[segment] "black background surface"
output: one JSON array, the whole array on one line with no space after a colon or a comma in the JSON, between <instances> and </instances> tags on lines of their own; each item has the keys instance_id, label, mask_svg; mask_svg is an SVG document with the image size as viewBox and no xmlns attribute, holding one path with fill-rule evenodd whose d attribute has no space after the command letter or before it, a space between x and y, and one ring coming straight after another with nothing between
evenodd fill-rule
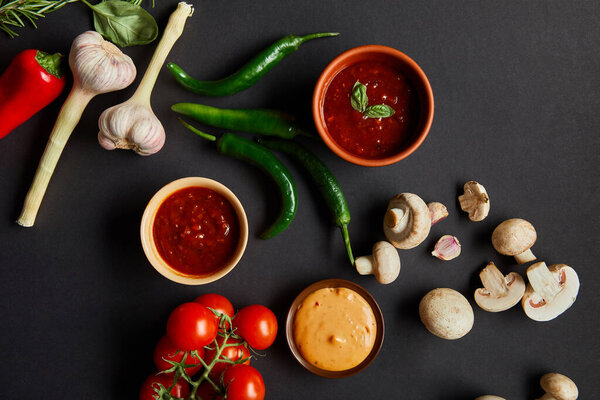
<instances>
[{"instance_id":1,"label":"black background surface","mask_svg":"<svg viewBox=\"0 0 600 400\"><path fill-rule=\"evenodd\" d=\"M225 76L283 34L338 30L340 37L309 42L251 89L230 97L210 99L187 93L162 69L151 102L167 133L167 143L160 153L144 158L127 151L105 152L97 143L97 118L103 109L126 100L134 91L154 50L154 44L125 49L138 66L138 77L132 88L95 98L86 109L59 162L34 227L25 230L14 223L65 94L0 142L0 339L2 399L135 399L142 380L153 371L152 350L164 331L167 316L174 307L208 291L226 295L237 308L256 302L273 308L282 327L289 303L306 285L325 278L347 278L364 286L375 296L383 311L387 328L382 353L367 370L348 379L329 380L309 374L291 357L281 328L275 345L253 363L264 376L269 399L362 399L366 398L469 399L488 393L515 400L541 397L538 380L543 373L559 370L578 383L582 399L600 399L597 377L600 364L598 261L600 257L598 167L600 144L600 4L593 1L476 1L206 1L200 3L168 58L205 80ZM340 52L365 43L397 47L418 62L430 79L436 104L433 127L422 147L405 161L383 168L364 168L344 162L319 143L303 140L335 173L347 196L352 216L350 231L356 255L367 254L375 241L382 240L381 219L389 198L400 191L418 193L427 201L440 201L449 206L450 218L432 228L430 237L418 248L401 252L402 270L398 281L382 286L371 277L361 277L348 265L339 231L329 223L329 214L304 171L286 160L297 181L300 202L296 219L286 232L266 242L256 237L277 215L279 201L276 188L262 172L218 154L212 146L180 127L168 106L178 101L196 101L217 106L278 108L295 113L308 127L312 124L310 105L312 90L320 71ZM244 204L251 229L247 250L239 265L228 276L208 286L190 287L172 283L154 271L144 256L139 239L139 222L147 201L164 184L184 176L206 176L229 186ZM489 239L494 226L511 216L529 219L539 232L533 252L548 263L566 263L577 269L581 282L580 296L572 308L552 322L540 323L528 319L519 306L503 313L487 313L474 304L471 293L480 285L478 274L487 261L494 260L504 272L527 269L494 252ZM20 29L17 39L0 36L0 70L21 50L31 48L67 53L74 36L91 28L91 11L75 2L39 21L39 29ZM428 333L418 319L418 303L425 292L437 287L452 287L469 297L475 312L474 330L458 341L445 341ZM459 209L456 197L470 178L483 183L490 194L492 208L487 220L474 224ZM443 234L459 236L464 254L450 262L439 261L429 254L436 239ZM176 1L159 0L151 11L162 30Z\"/></svg>"}]
</instances>

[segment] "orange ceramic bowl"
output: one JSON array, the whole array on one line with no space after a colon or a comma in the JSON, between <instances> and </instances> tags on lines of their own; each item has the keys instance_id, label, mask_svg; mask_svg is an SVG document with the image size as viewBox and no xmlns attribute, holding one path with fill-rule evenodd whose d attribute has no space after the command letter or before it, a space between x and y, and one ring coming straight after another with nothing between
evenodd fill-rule
<instances>
[{"instance_id":1,"label":"orange ceramic bowl","mask_svg":"<svg viewBox=\"0 0 600 400\"><path fill-rule=\"evenodd\" d=\"M371 167L388 165L399 161L409 156L423 143L432 125L434 110L434 101L432 89L424 72L413 60L403 53L395 49L379 45L367 45L351 49L336 57L324 70L318 80L313 95L312 108L313 116L317 130L326 145L338 156L354 164ZM336 142L329 132L325 120L323 107L326 93L329 86L337 74L349 66L356 63L369 60L391 62L398 71L407 78L418 94L419 110L418 122L414 130L406 140L399 152L382 158L371 158L361 157L349 151Z\"/></svg>"},{"instance_id":2,"label":"orange ceramic bowl","mask_svg":"<svg viewBox=\"0 0 600 400\"><path fill-rule=\"evenodd\" d=\"M232 191L219 182L204 177L188 177L176 180L161 188L150 200L144 212L140 227L140 233L143 250L150 263L163 276L174 282L190 285L202 285L218 280L230 272L240 260L245 250L248 238L248 224L245 212L239 200ZM232 206L235 211L239 223L240 231L239 240L234 252L226 263L215 273L208 275L191 275L185 274L170 266L161 256L155 243L153 229L155 218L159 208L166 199L179 190L188 187L201 187L211 189L223 196Z\"/></svg>"}]
</instances>

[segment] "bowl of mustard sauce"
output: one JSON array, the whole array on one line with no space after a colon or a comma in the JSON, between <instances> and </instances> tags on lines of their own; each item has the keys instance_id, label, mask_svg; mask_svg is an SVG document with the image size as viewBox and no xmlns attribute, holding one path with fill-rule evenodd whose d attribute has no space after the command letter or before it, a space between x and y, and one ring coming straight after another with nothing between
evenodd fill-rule
<instances>
[{"instance_id":1,"label":"bowl of mustard sauce","mask_svg":"<svg viewBox=\"0 0 600 400\"><path fill-rule=\"evenodd\" d=\"M353 375L363 370L375 359L382 345L385 331L383 316L378 304L370 293L360 286L350 281L339 279L328 279L314 283L303 290L294 300L288 312L286 323L286 336L288 345L293 355L300 364L309 371L317 375L328 378L341 378Z\"/></svg>"}]
</instances>

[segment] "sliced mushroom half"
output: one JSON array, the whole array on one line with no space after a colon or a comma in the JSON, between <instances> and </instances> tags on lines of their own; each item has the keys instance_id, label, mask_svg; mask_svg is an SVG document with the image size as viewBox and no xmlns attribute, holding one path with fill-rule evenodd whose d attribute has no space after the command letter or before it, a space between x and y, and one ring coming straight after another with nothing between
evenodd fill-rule
<instances>
[{"instance_id":1,"label":"sliced mushroom half","mask_svg":"<svg viewBox=\"0 0 600 400\"><path fill-rule=\"evenodd\" d=\"M383 225L384 233L389 242L399 249L410 249L416 247L428 236L431 225L431 219L429 209L427 205L418 195L410 193L403 193L395 195L389 202Z\"/></svg>"},{"instance_id":2,"label":"sliced mushroom half","mask_svg":"<svg viewBox=\"0 0 600 400\"><path fill-rule=\"evenodd\" d=\"M492 261L480 272L479 276L485 288L476 289L474 296L476 303L483 309L490 312L498 312L507 310L517 304L523 296L526 288L523 278L517 272L512 272L504 276Z\"/></svg>"},{"instance_id":3,"label":"sliced mushroom half","mask_svg":"<svg viewBox=\"0 0 600 400\"><path fill-rule=\"evenodd\" d=\"M464 194L458 197L461 209L468 213L470 221L481 221L487 217L490 209L490 201L486 190L480 183L473 181L469 181L464 184Z\"/></svg>"},{"instance_id":4,"label":"sliced mushroom half","mask_svg":"<svg viewBox=\"0 0 600 400\"><path fill-rule=\"evenodd\" d=\"M576 299L580 285L578 276L574 269L564 264L555 264L548 267L544 262L539 262L530 266L527 270L527 274L529 282L522 300L522 306L527 316L532 319L538 321L548 321L554 319L572 306Z\"/></svg>"}]
</instances>

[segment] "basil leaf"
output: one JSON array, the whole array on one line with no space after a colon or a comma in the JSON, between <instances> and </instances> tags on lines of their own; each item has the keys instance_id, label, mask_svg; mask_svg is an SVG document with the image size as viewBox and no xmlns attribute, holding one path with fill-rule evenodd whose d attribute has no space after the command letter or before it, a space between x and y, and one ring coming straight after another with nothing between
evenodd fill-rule
<instances>
[{"instance_id":1,"label":"basil leaf","mask_svg":"<svg viewBox=\"0 0 600 400\"><path fill-rule=\"evenodd\" d=\"M364 114L367 118L384 118L391 117L395 112L390 106L383 104L378 104L380 105L375 105L367 107Z\"/></svg>"},{"instance_id":2,"label":"basil leaf","mask_svg":"<svg viewBox=\"0 0 600 400\"><path fill-rule=\"evenodd\" d=\"M362 113L366 110L368 102L368 97L366 93L366 86L358 81L354 84L351 95L351 104L354 109Z\"/></svg>"},{"instance_id":3,"label":"basil leaf","mask_svg":"<svg viewBox=\"0 0 600 400\"><path fill-rule=\"evenodd\" d=\"M101 34L104 38L122 47L147 44L155 40L158 35L158 27L155 18L139 5L119 0L107 0L91 7L94 13L94 25L97 32Z\"/></svg>"}]
</instances>

